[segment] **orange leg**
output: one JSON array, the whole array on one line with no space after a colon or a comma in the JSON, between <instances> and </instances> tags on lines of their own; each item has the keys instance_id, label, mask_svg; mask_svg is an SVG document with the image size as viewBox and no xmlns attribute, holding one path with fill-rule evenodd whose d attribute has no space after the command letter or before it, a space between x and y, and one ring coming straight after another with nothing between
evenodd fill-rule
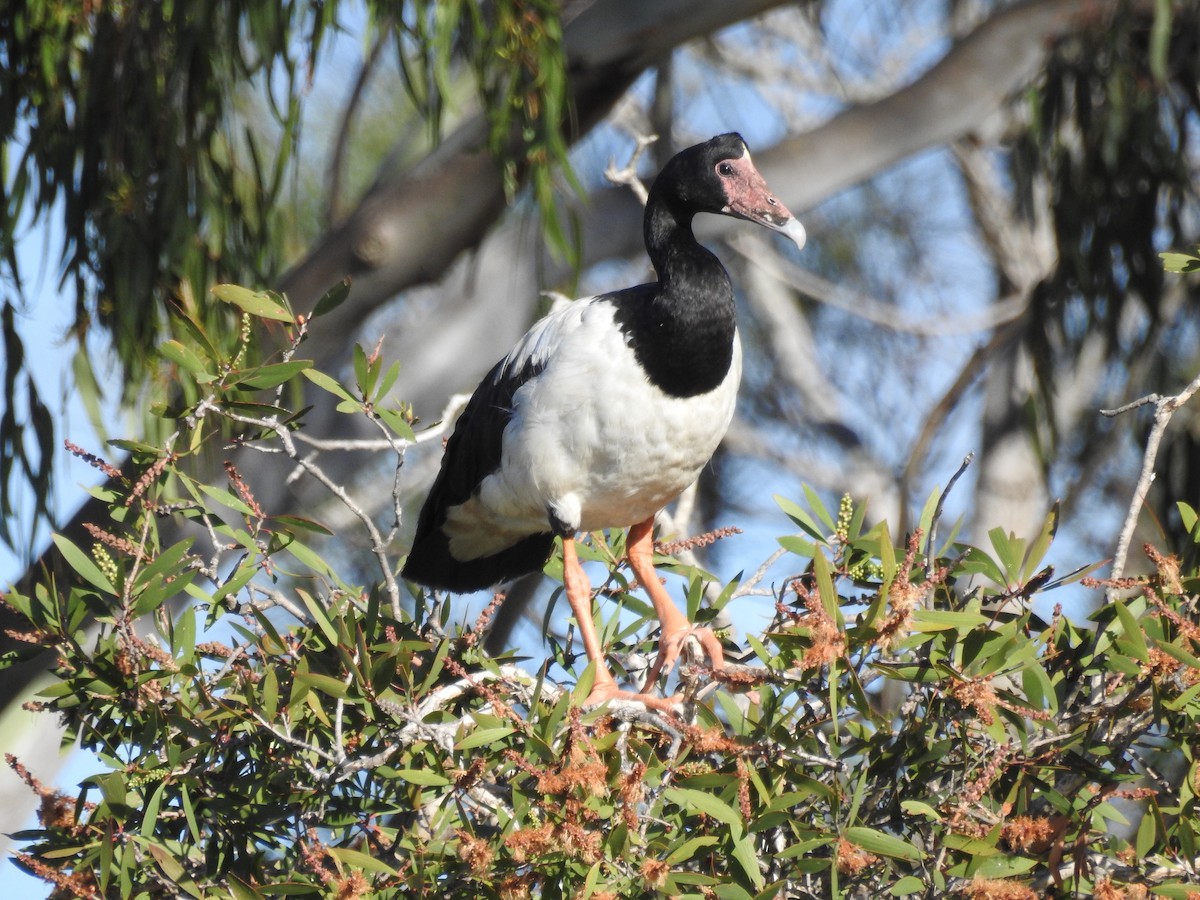
<instances>
[{"instance_id":1,"label":"orange leg","mask_svg":"<svg viewBox=\"0 0 1200 900\"><path fill-rule=\"evenodd\" d=\"M709 628L695 626L680 612L659 580L653 564L653 517L631 527L627 541L627 554L630 565L637 579L649 595L661 625L661 634L657 658L648 675L643 690L643 695L652 689L662 671L671 671L687 638L695 636L714 669L721 669L724 665L723 649L719 640Z\"/></svg>"},{"instance_id":2,"label":"orange leg","mask_svg":"<svg viewBox=\"0 0 1200 900\"><path fill-rule=\"evenodd\" d=\"M602 703L612 699L635 700L659 711L672 712L672 701L666 699L620 690L607 665L592 616L591 589L589 581L578 559L573 536L563 536L564 585L566 594L575 617L588 659L595 666L595 676L592 689L583 705L588 706Z\"/></svg>"}]
</instances>

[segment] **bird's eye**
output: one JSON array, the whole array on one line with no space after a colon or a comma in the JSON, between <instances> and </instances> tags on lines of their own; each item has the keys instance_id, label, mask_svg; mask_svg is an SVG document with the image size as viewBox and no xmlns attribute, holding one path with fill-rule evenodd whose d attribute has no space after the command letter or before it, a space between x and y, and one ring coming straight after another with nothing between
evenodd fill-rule
<instances>
[{"instance_id":1,"label":"bird's eye","mask_svg":"<svg viewBox=\"0 0 1200 900\"><path fill-rule=\"evenodd\" d=\"M719 174L723 176L731 176L734 172L732 165L727 162L722 162L716 167Z\"/></svg>"}]
</instances>

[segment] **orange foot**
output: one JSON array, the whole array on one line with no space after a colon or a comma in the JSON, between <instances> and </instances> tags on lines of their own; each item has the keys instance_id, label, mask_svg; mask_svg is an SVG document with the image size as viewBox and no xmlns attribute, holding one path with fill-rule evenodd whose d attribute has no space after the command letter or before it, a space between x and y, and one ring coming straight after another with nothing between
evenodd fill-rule
<instances>
[{"instance_id":1,"label":"orange foot","mask_svg":"<svg viewBox=\"0 0 1200 900\"><path fill-rule=\"evenodd\" d=\"M672 670L688 638L694 638L700 643L702 651L714 670L719 670L724 667L724 655L720 640L709 627L692 625L680 616L683 623L664 633L660 639L659 650L654 663L647 675L642 690L643 694L652 690L661 674Z\"/></svg>"},{"instance_id":2,"label":"orange foot","mask_svg":"<svg viewBox=\"0 0 1200 900\"><path fill-rule=\"evenodd\" d=\"M644 692L637 693L620 689L610 675L607 679L598 680L583 703L584 708L601 705L610 701L620 701L637 703L657 712L675 715L677 703L683 702L681 697L661 697Z\"/></svg>"}]
</instances>

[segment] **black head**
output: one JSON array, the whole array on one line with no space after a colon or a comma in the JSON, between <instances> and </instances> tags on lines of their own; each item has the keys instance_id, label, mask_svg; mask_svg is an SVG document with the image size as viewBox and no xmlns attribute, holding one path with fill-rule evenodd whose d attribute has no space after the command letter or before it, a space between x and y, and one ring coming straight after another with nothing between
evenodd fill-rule
<instances>
[{"instance_id":1,"label":"black head","mask_svg":"<svg viewBox=\"0 0 1200 900\"><path fill-rule=\"evenodd\" d=\"M802 248L805 238L803 227L771 192L751 160L749 150L739 133L726 133L681 151L668 162L653 185L650 202L663 202L685 216L702 212L730 215L748 220L785 234Z\"/></svg>"}]
</instances>

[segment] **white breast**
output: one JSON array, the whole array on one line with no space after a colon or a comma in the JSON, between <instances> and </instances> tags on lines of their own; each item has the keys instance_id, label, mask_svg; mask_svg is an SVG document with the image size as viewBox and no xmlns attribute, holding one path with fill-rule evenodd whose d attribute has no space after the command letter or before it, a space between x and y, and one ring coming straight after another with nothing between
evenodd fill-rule
<instances>
[{"instance_id":1,"label":"white breast","mask_svg":"<svg viewBox=\"0 0 1200 900\"><path fill-rule=\"evenodd\" d=\"M555 323L556 345L544 371L515 393L513 416L505 429L501 469L484 479L477 497L449 512L445 527L455 557L462 559L478 558L502 550L516 537L549 529L549 512L572 529L585 531L630 525L648 519L693 482L710 459L731 422L741 370L741 347L735 333L732 365L725 380L713 391L690 398L670 397L650 383L614 321L611 304L594 300L577 302Z\"/></svg>"}]
</instances>

